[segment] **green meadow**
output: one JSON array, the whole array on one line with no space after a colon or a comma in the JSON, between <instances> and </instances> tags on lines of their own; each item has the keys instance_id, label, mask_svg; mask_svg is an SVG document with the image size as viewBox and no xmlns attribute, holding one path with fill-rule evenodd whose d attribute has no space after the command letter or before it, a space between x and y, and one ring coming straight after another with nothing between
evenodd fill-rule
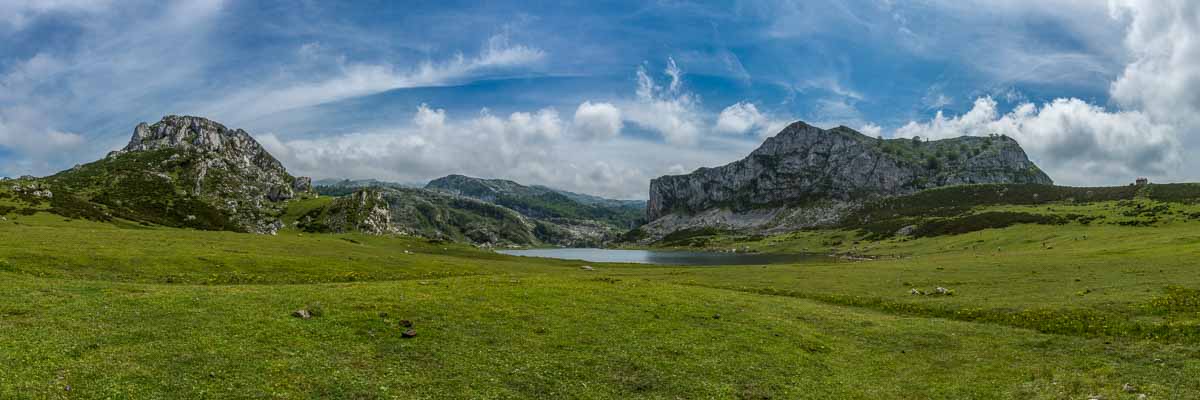
<instances>
[{"instance_id":1,"label":"green meadow","mask_svg":"<svg viewBox=\"0 0 1200 400\"><path fill-rule=\"evenodd\" d=\"M0 398L308 398L389 399L490 398L675 399L1086 399L1094 395L1110 399L1196 399L1200 391L1200 222L1190 217L1196 206L1140 200L1145 206L1115 202L982 206L973 211L1072 216L1052 223L1022 223L937 236L872 238L860 230L844 229L749 237L715 232L687 243L696 248L786 252L832 252L853 256L819 263L725 267L674 267L588 263L595 271L581 270L581 262L504 256L465 245L407 237L317 234L286 230L275 236L175 229L129 223L73 220L43 212L8 212L0 231ZM324 200L293 204L291 219ZM1080 215L1104 216L1106 222L1081 221ZM1159 208L1152 217L1126 210ZM314 316L308 320L291 315L302 308Z\"/></svg>"}]
</instances>

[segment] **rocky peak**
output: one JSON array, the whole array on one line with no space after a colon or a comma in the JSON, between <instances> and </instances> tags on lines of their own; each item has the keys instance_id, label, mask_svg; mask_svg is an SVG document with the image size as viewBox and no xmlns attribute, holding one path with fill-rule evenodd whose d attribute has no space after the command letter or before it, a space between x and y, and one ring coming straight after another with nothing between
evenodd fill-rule
<instances>
[{"instance_id":1,"label":"rocky peak","mask_svg":"<svg viewBox=\"0 0 1200 400\"><path fill-rule=\"evenodd\" d=\"M652 180L647 207L647 220L654 221L671 214L674 227L687 228L692 216L715 210L725 210L720 223L737 226L740 215L754 214L762 216L756 222L778 223L784 217L776 210L821 207L830 210L846 210L855 203L866 199L907 194L934 187L978 183L1021 183L1052 184L1052 180L1031 162L1015 140L1003 136L958 138L933 141L871 138L844 126L826 130L797 121L770 138L746 158L720 167L699 169L688 175L665 176ZM805 221L793 221L798 227L837 220L837 215L805 216Z\"/></svg>"},{"instance_id":2,"label":"rocky peak","mask_svg":"<svg viewBox=\"0 0 1200 400\"><path fill-rule=\"evenodd\" d=\"M282 164L270 154L243 129L230 129L219 123L202 117L170 115L151 125L144 122L137 125L129 142L120 152L145 151L171 149L204 153L214 153L243 158L261 169L273 171L284 171Z\"/></svg>"},{"instance_id":3,"label":"rocky peak","mask_svg":"<svg viewBox=\"0 0 1200 400\"><path fill-rule=\"evenodd\" d=\"M131 218L165 225L264 233L275 233L281 225L279 218L285 205L283 201L312 192L311 179L291 176L279 161L270 154L244 130L228 128L212 120L190 116L167 116L155 124L140 123L136 126L129 142L122 150L112 152L104 159L62 172L51 178L58 183L80 188L80 192L94 193L94 200Z\"/></svg>"}]
</instances>

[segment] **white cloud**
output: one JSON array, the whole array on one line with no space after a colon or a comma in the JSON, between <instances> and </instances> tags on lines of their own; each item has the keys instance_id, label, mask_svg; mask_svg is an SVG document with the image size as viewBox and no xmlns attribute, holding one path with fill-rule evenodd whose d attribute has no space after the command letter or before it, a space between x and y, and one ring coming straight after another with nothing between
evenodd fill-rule
<instances>
[{"instance_id":1,"label":"white cloud","mask_svg":"<svg viewBox=\"0 0 1200 400\"><path fill-rule=\"evenodd\" d=\"M504 116L494 115L485 109L475 116L463 119L454 119L444 110L421 104L408 124L396 128L332 135L318 138L286 140L274 135L259 135L259 142L282 161L293 173L318 177L389 179L399 181L421 181L452 173L511 179L528 184L539 184L581 192L621 198L647 198L646 186L652 177L683 169L683 165L694 167L724 163L740 157L752 149L753 143L733 144L713 151L616 136L603 140L580 136L559 134L568 123L559 120L554 109L544 109L533 113L517 112ZM571 121L574 126L580 126L582 121Z\"/></svg>"},{"instance_id":2,"label":"white cloud","mask_svg":"<svg viewBox=\"0 0 1200 400\"><path fill-rule=\"evenodd\" d=\"M610 139L619 136L623 127L621 112L617 107L610 103L601 102L593 103L589 101L585 101L578 106L574 115L574 130L583 137L589 139Z\"/></svg>"},{"instance_id":3,"label":"white cloud","mask_svg":"<svg viewBox=\"0 0 1200 400\"><path fill-rule=\"evenodd\" d=\"M623 109L627 119L637 125L657 133L671 143L688 145L696 143L700 134L701 114L699 107L699 99L695 94L682 90L682 73L673 59L668 58L668 66L664 73L670 77L670 82L666 88L657 85L654 80L642 66L637 69L638 85L636 92L637 100Z\"/></svg>"},{"instance_id":4,"label":"white cloud","mask_svg":"<svg viewBox=\"0 0 1200 400\"><path fill-rule=\"evenodd\" d=\"M21 106L0 108L0 149L9 149L17 151L22 156L15 159L0 158L0 176L24 174L28 171L49 171L52 163L68 161L78 156L85 143L83 137L76 133L64 132L45 125L46 116L33 108Z\"/></svg>"},{"instance_id":5,"label":"white cloud","mask_svg":"<svg viewBox=\"0 0 1200 400\"><path fill-rule=\"evenodd\" d=\"M881 137L884 129L880 126L872 123L868 123L858 128L859 132L871 137Z\"/></svg>"},{"instance_id":6,"label":"white cloud","mask_svg":"<svg viewBox=\"0 0 1200 400\"><path fill-rule=\"evenodd\" d=\"M1143 110L1157 120L1187 125L1192 128L1200 128L1200 2L1189 0L1120 0L1111 2L1113 15L1118 18L1131 18L1131 24L1124 43L1135 58L1112 85L1111 89L1114 100L1126 108Z\"/></svg>"},{"instance_id":7,"label":"white cloud","mask_svg":"<svg viewBox=\"0 0 1200 400\"><path fill-rule=\"evenodd\" d=\"M1059 99L1039 107L1029 103L1018 106L1012 112L1001 115L993 98L985 97L977 100L970 111L958 117L945 117L940 111L932 120L923 123L911 122L897 130L895 136L940 139L968 135L980 136L992 134L1002 134L1015 138L1046 171L1060 184L1077 185L1120 184L1138 175L1164 176L1180 161L1174 127L1153 122L1146 114L1135 111L1109 112L1078 99Z\"/></svg>"},{"instance_id":8,"label":"white cloud","mask_svg":"<svg viewBox=\"0 0 1200 400\"><path fill-rule=\"evenodd\" d=\"M722 110L717 119L715 130L720 133L739 134L755 133L759 137L767 137L776 134L793 121L789 118L777 118L759 111L753 103L742 101L729 106Z\"/></svg>"},{"instance_id":9,"label":"white cloud","mask_svg":"<svg viewBox=\"0 0 1200 400\"><path fill-rule=\"evenodd\" d=\"M1200 162L1193 157L1184 157L1200 144L1200 88L1200 18L1200 2L1185 0L1114 0L1109 3L1111 15L1129 26L1124 42L1131 59L1111 85L1110 94L1120 109L1111 111L1078 99L1060 99L1038 106L1026 103L1003 115L990 97L977 100L972 110L961 116L948 118L939 112L932 120L922 123L913 122L897 130L899 136L923 135L937 138L965 134L1001 133L1017 138L1053 177L1066 184L1119 184L1141 174L1168 180L1192 180L1200 178ZM1095 2L1088 2L1084 7L1096 7ZM1058 79L1053 75L1042 75L1049 79Z\"/></svg>"},{"instance_id":10,"label":"white cloud","mask_svg":"<svg viewBox=\"0 0 1200 400\"><path fill-rule=\"evenodd\" d=\"M77 162L96 158L127 140L128 135L120 138L92 135L85 141L80 133L60 127L64 124L86 125L95 130L101 124L141 117L132 110L183 82L195 81L202 68L199 63L179 61L194 59L208 50L203 39L214 26L212 22L222 9L223 1L193 0L176 2L148 10L124 3L60 1L34 2L0 2L0 30L6 23L18 30L43 17L68 15L79 31L79 41L68 52L48 45L22 60L12 60L0 74L0 147L12 152L0 158L0 174L49 174ZM139 20L138 24L128 24L129 19Z\"/></svg>"},{"instance_id":11,"label":"white cloud","mask_svg":"<svg viewBox=\"0 0 1200 400\"><path fill-rule=\"evenodd\" d=\"M412 68L405 68L390 64L358 63L346 62L343 56L332 57L336 64L335 73L325 77L299 80L286 76L263 85L245 89L233 94L214 104L205 105L203 113L234 123L252 118L261 117L272 113L300 108L397 89L423 87L441 86L459 83L464 80L493 69L504 69L535 64L545 57L545 51L528 46L511 44L507 36L502 34L490 37L479 56L468 58L461 54L441 62L423 62ZM303 58L311 58L319 49L310 43L302 46L299 51Z\"/></svg>"},{"instance_id":12,"label":"white cloud","mask_svg":"<svg viewBox=\"0 0 1200 400\"><path fill-rule=\"evenodd\" d=\"M753 103L743 102L738 102L722 110L719 115L716 126L716 131L724 133L744 134L756 126L761 126L766 122L766 118L757 108Z\"/></svg>"}]
</instances>

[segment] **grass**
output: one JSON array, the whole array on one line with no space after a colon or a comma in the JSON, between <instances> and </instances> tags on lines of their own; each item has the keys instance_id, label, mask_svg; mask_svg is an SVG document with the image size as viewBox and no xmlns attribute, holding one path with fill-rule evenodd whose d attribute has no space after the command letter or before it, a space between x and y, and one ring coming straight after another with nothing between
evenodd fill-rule
<instances>
[{"instance_id":1,"label":"grass","mask_svg":"<svg viewBox=\"0 0 1200 400\"><path fill-rule=\"evenodd\" d=\"M1135 205L1114 203L991 205L970 212L1016 212L1042 215L1095 214L1113 220L1057 225L1027 224L921 238L897 237L871 241L855 230L811 231L762 238L701 231L705 248L748 247L760 251L833 251L875 256L875 261L729 267L667 267L590 263L597 271L582 271L578 262L508 257L470 247L415 238L302 233L289 228L274 236L188 230L67 218L42 212L26 215L9 212L0 232L0 398L776 398L1082 399L1099 393L1110 399L1135 398L1120 387L1132 382L1153 399L1200 398L1200 279L1194 260L1200 259L1200 222L1185 217L1191 206L1173 202L1171 215L1159 209L1153 226L1125 226L1116 220L1147 218ZM323 200L304 200L287 211L286 221L321 206ZM913 296L908 290L940 287L954 289L954 296ZM321 311L311 319L293 318L291 312L303 308ZM417 337L401 338L401 321L411 321Z\"/></svg>"}]
</instances>

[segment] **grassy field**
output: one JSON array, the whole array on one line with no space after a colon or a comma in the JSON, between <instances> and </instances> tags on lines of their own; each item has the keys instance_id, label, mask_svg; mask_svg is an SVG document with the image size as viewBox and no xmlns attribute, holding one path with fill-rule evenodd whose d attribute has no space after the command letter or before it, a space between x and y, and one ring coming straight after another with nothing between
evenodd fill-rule
<instances>
[{"instance_id":1,"label":"grassy field","mask_svg":"<svg viewBox=\"0 0 1200 400\"><path fill-rule=\"evenodd\" d=\"M462 245L407 238L306 234L287 229L277 236L197 231L65 219L51 214L8 214L0 229L0 398L415 398L1080 399L1099 394L1108 399L1200 399L1200 223L1187 217L1190 205L1145 227L1118 224L1125 207L1112 202L1061 206L993 206L985 210L1075 214L1090 212L1111 217L1111 223L1026 224L945 236L864 241L859 231L818 231L770 237L713 237L704 246L772 251L833 251L872 256L877 260L737 267L668 267L594 264L595 271L580 270L580 263L501 256ZM953 295L911 295L912 288L928 292L937 287L951 288ZM290 316L298 308L315 312L311 320ZM417 337L401 337L408 320ZM300 215L310 203L297 205L288 215ZM1125 383L1136 385L1137 394L1121 390Z\"/></svg>"}]
</instances>

